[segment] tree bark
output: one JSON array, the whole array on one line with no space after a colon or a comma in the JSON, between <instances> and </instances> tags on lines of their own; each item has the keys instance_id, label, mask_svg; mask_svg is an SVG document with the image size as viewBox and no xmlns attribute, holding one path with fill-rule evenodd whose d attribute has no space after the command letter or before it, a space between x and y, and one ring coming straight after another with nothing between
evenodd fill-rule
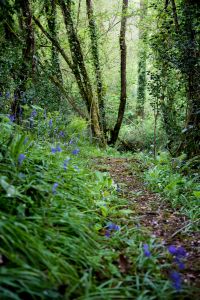
<instances>
[{"instance_id":1,"label":"tree bark","mask_svg":"<svg viewBox=\"0 0 200 300\"><path fill-rule=\"evenodd\" d=\"M144 20L147 14L148 1L146 0L140 0L140 20L139 37L139 42L141 43L139 52L138 71L138 77L137 98L137 105L136 109L138 117L139 116L144 117L144 106L146 99L146 69L147 51L146 46L147 32L147 28L144 28L145 24L144 25Z\"/></svg>"},{"instance_id":2,"label":"tree bark","mask_svg":"<svg viewBox=\"0 0 200 300\"><path fill-rule=\"evenodd\" d=\"M183 11L185 20L184 29L184 33L187 47L183 53L182 57L185 63L184 72L186 76L187 84L188 112L186 126L183 133L183 141L182 145L181 150L187 153L188 158L194 157L196 155L200 155L200 70L200 66L199 62L200 56L200 50L198 41L199 35L194 26L196 20L197 22L200 12L200 8L198 0L185 0L184 8Z\"/></svg>"},{"instance_id":3,"label":"tree bark","mask_svg":"<svg viewBox=\"0 0 200 300\"><path fill-rule=\"evenodd\" d=\"M98 139L100 143L104 143L103 133L101 129L100 124L99 110L93 92L92 87L88 73L85 64L80 42L77 35L73 21L71 11L71 0L63 1L65 0L59 0L59 3L62 10L65 25L67 33L73 64L74 70L77 77L79 82L80 80L83 87L83 90L88 111L90 116L91 122L91 128L93 137Z\"/></svg>"},{"instance_id":4,"label":"tree bark","mask_svg":"<svg viewBox=\"0 0 200 300\"><path fill-rule=\"evenodd\" d=\"M45 8L47 16L48 28L50 33L53 38L57 39L56 22L56 0L50 0L45 2ZM52 69L54 76L55 74L60 81L61 82L63 82L62 75L60 68L59 60L58 51L56 47L52 41Z\"/></svg>"},{"instance_id":5,"label":"tree bark","mask_svg":"<svg viewBox=\"0 0 200 300\"><path fill-rule=\"evenodd\" d=\"M15 91L15 95L14 100L11 106L11 110L13 115L15 116L17 124L18 123L20 123L20 119L22 114L21 101L20 99L22 95L21 95L26 89L26 83L28 78L33 76L35 72L35 61L34 57L35 47L35 43L34 32L32 24L32 14L30 6L30 1L28 0L18 0L18 4L21 10L22 18L22 24L23 28L22 29L25 35L24 44L22 50L22 60L23 62L19 71L19 77L18 79L20 83Z\"/></svg>"},{"instance_id":6,"label":"tree bark","mask_svg":"<svg viewBox=\"0 0 200 300\"><path fill-rule=\"evenodd\" d=\"M121 25L119 42L120 42L121 65L121 90L120 103L119 107L117 120L114 128L111 132L111 138L109 142L109 144L113 145L116 143L119 133L123 119L124 114L126 105L126 97L127 99L126 90L126 57L127 53L126 46L126 39L125 41L126 35L126 28L127 18L128 4L128 0L123 0L122 5L122 10Z\"/></svg>"},{"instance_id":7,"label":"tree bark","mask_svg":"<svg viewBox=\"0 0 200 300\"><path fill-rule=\"evenodd\" d=\"M104 133L105 136L106 132L106 122L105 113L104 96L102 78L100 62L97 35L96 23L95 22L93 10L93 5L92 0L86 0L87 13L89 22L89 27L91 42L92 52L93 62L95 70L97 88L97 92L99 108L100 116L100 123L101 129Z\"/></svg>"}]
</instances>

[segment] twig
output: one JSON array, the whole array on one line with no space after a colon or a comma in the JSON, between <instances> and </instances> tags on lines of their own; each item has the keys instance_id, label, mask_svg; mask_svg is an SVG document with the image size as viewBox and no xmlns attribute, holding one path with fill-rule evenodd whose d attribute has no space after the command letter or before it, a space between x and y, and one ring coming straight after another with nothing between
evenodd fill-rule
<instances>
[{"instance_id":1,"label":"twig","mask_svg":"<svg viewBox=\"0 0 200 300\"><path fill-rule=\"evenodd\" d=\"M180 232L191 225L196 223L200 221L200 218L194 221L188 221L190 222L178 230L173 234L172 235L171 237L173 238L175 236Z\"/></svg>"}]
</instances>

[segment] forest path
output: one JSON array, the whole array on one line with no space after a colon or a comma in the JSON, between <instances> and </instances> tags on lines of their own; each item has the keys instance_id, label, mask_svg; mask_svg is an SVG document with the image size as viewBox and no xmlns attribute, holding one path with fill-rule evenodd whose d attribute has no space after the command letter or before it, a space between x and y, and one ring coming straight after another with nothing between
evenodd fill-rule
<instances>
[{"instance_id":1,"label":"forest path","mask_svg":"<svg viewBox=\"0 0 200 300\"><path fill-rule=\"evenodd\" d=\"M140 166L140 162L135 159L123 158L96 158L95 163L99 171L108 172L112 178L119 186L119 196L120 196L129 200L129 209L133 209L134 213L139 220L139 224L147 229L150 235L159 238L167 246L171 245L178 246L183 246L187 252L187 257L184 270L182 272L185 283L199 287L200 287L200 233L196 232L186 232L184 230L190 222L187 217L182 214L177 210L171 208L169 203L163 199L160 195L152 192L147 189L139 176L141 173Z\"/></svg>"}]
</instances>

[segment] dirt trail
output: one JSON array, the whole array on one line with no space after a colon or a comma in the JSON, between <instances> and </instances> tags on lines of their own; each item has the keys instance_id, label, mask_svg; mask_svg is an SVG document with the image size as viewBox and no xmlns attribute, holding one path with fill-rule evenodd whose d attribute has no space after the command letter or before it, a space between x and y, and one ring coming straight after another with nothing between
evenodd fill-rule
<instances>
[{"instance_id":1,"label":"dirt trail","mask_svg":"<svg viewBox=\"0 0 200 300\"><path fill-rule=\"evenodd\" d=\"M184 281L187 283L200 287L200 233L196 232L184 232L184 227L188 224L189 220L177 210L173 210L167 202L162 199L160 195L148 191L144 184L139 178L138 173L139 162L133 159L121 158L99 158L94 161L96 162L99 170L109 172L115 183L119 185L121 195L130 200L130 207L134 209L136 215L139 216L140 222L142 226L147 228L151 235L154 235L158 238L162 239L162 241L167 247L168 245L183 246L187 252L187 261L185 265L185 270L183 271Z\"/></svg>"}]
</instances>

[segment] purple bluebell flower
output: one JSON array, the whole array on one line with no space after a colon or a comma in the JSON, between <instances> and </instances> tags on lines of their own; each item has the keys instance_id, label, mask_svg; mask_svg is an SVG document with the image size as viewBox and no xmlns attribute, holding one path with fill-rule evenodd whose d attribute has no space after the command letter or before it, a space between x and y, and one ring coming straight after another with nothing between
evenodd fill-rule
<instances>
[{"instance_id":1,"label":"purple bluebell flower","mask_svg":"<svg viewBox=\"0 0 200 300\"><path fill-rule=\"evenodd\" d=\"M52 146L51 151L52 153L56 153L57 151L57 149L53 147Z\"/></svg>"},{"instance_id":2,"label":"purple bluebell flower","mask_svg":"<svg viewBox=\"0 0 200 300\"><path fill-rule=\"evenodd\" d=\"M56 151L58 152L62 152L62 150L60 146L58 145L57 144Z\"/></svg>"},{"instance_id":3,"label":"purple bluebell flower","mask_svg":"<svg viewBox=\"0 0 200 300\"><path fill-rule=\"evenodd\" d=\"M65 135L63 131L60 131L59 136L63 138L65 137Z\"/></svg>"},{"instance_id":4,"label":"purple bluebell flower","mask_svg":"<svg viewBox=\"0 0 200 300\"><path fill-rule=\"evenodd\" d=\"M37 116L37 111L34 109L31 113L31 117L33 118Z\"/></svg>"},{"instance_id":5,"label":"purple bluebell flower","mask_svg":"<svg viewBox=\"0 0 200 300\"><path fill-rule=\"evenodd\" d=\"M150 257L151 256L151 252L150 252L148 244L144 244L143 246L144 254L146 257Z\"/></svg>"},{"instance_id":6,"label":"purple bluebell flower","mask_svg":"<svg viewBox=\"0 0 200 300\"><path fill-rule=\"evenodd\" d=\"M176 271L172 271L170 274L170 278L172 282L173 287L178 291L182 290L181 289L181 287L182 281L181 274Z\"/></svg>"},{"instance_id":7,"label":"purple bluebell flower","mask_svg":"<svg viewBox=\"0 0 200 300\"><path fill-rule=\"evenodd\" d=\"M60 146L58 144L55 148L53 147L51 148L51 152L54 153L58 152L62 152L62 150Z\"/></svg>"},{"instance_id":8,"label":"purple bluebell flower","mask_svg":"<svg viewBox=\"0 0 200 300\"><path fill-rule=\"evenodd\" d=\"M53 124L53 122L51 118L49 121L49 127L51 128Z\"/></svg>"},{"instance_id":9,"label":"purple bluebell flower","mask_svg":"<svg viewBox=\"0 0 200 300\"><path fill-rule=\"evenodd\" d=\"M170 245L168 248L168 250L170 253L171 254L175 256L181 258L182 256L182 258L186 257L187 253L185 249L181 246L179 247L175 247L174 245Z\"/></svg>"},{"instance_id":10,"label":"purple bluebell flower","mask_svg":"<svg viewBox=\"0 0 200 300\"><path fill-rule=\"evenodd\" d=\"M24 154L19 154L18 159L18 164L21 165L22 165L23 162L26 157Z\"/></svg>"},{"instance_id":11,"label":"purple bluebell flower","mask_svg":"<svg viewBox=\"0 0 200 300\"><path fill-rule=\"evenodd\" d=\"M110 230L119 231L120 230L120 226L117 225L113 223L109 223L111 224L108 224L107 228Z\"/></svg>"},{"instance_id":12,"label":"purple bluebell flower","mask_svg":"<svg viewBox=\"0 0 200 300\"><path fill-rule=\"evenodd\" d=\"M11 122L14 122L15 120L15 116L13 115L9 115L9 118Z\"/></svg>"},{"instance_id":13,"label":"purple bluebell flower","mask_svg":"<svg viewBox=\"0 0 200 300\"><path fill-rule=\"evenodd\" d=\"M3 95L1 91L0 93L0 97L4 96Z\"/></svg>"},{"instance_id":14,"label":"purple bluebell flower","mask_svg":"<svg viewBox=\"0 0 200 300\"><path fill-rule=\"evenodd\" d=\"M73 139L71 139L70 138L69 145L73 144Z\"/></svg>"},{"instance_id":15,"label":"purple bluebell flower","mask_svg":"<svg viewBox=\"0 0 200 300\"><path fill-rule=\"evenodd\" d=\"M176 247L173 245L172 245L168 247L168 250L172 256L173 254L174 258L175 256L174 261L177 265L180 270L182 270L186 267L185 266L182 260L183 259L186 257L187 253L185 249L181 246L180 247Z\"/></svg>"},{"instance_id":16,"label":"purple bluebell flower","mask_svg":"<svg viewBox=\"0 0 200 300\"><path fill-rule=\"evenodd\" d=\"M179 269L180 270L184 270L185 269L185 265L181 259L177 257L174 259L174 260L177 265Z\"/></svg>"},{"instance_id":17,"label":"purple bluebell flower","mask_svg":"<svg viewBox=\"0 0 200 300\"><path fill-rule=\"evenodd\" d=\"M78 155L78 154L80 151L80 149L76 148L78 149L74 149L72 152L73 155Z\"/></svg>"},{"instance_id":18,"label":"purple bluebell flower","mask_svg":"<svg viewBox=\"0 0 200 300\"><path fill-rule=\"evenodd\" d=\"M177 251L177 249L174 245L170 245L168 248L168 251L171 253L169 254L176 255Z\"/></svg>"},{"instance_id":19,"label":"purple bluebell flower","mask_svg":"<svg viewBox=\"0 0 200 300\"><path fill-rule=\"evenodd\" d=\"M183 249L185 248L181 246L177 248L177 254L175 254L179 257L183 257L182 258L186 257L187 253L185 249Z\"/></svg>"},{"instance_id":20,"label":"purple bluebell flower","mask_svg":"<svg viewBox=\"0 0 200 300\"><path fill-rule=\"evenodd\" d=\"M55 194L56 194L56 190L59 184L58 183L54 183L52 189L52 193Z\"/></svg>"},{"instance_id":21,"label":"purple bluebell flower","mask_svg":"<svg viewBox=\"0 0 200 300\"><path fill-rule=\"evenodd\" d=\"M107 230L105 231L105 235L108 239L111 235L111 234L109 230Z\"/></svg>"}]
</instances>

